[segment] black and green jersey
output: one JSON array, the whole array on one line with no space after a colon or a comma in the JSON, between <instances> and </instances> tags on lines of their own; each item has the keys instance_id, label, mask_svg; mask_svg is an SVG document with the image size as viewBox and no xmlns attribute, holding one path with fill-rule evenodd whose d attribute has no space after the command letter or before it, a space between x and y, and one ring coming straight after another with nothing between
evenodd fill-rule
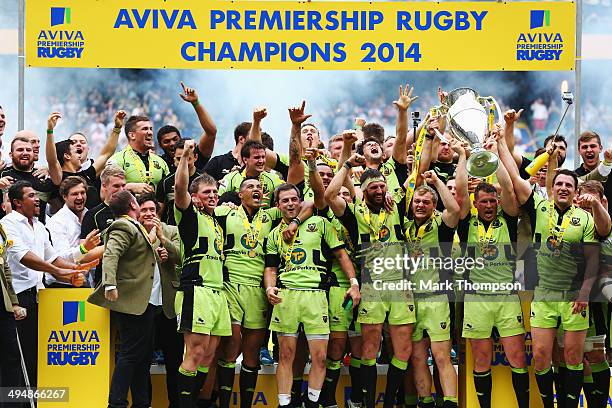
<instances>
[{"instance_id":1,"label":"black and green jersey","mask_svg":"<svg viewBox=\"0 0 612 408\"><path fill-rule=\"evenodd\" d=\"M537 254L536 261L539 280L538 286L547 289L563 291L580 289L584 274L584 264L583 245L597 243L594 234L594 224L593 217L586 211L573 205L562 211L543 197L532 192L531 196L523 206L530 218L534 248Z\"/></svg>"},{"instance_id":2,"label":"black and green jersey","mask_svg":"<svg viewBox=\"0 0 612 408\"><path fill-rule=\"evenodd\" d=\"M164 210L161 216L162 221L169 225L176 225L176 222L174 218L174 196L175 172L162 180L158 185L156 191L156 199L161 203L165 204ZM191 185L192 181L202 174L197 168L196 169L193 175L189 176L189 185Z\"/></svg>"},{"instance_id":3,"label":"black and green jersey","mask_svg":"<svg viewBox=\"0 0 612 408\"><path fill-rule=\"evenodd\" d=\"M203 286L220 291L223 287L223 262L222 258L223 240L223 232L219 224L214 217L196 210L191 202L189 207L183 211L174 206L174 215L177 222L180 237L181 257L183 266L181 277L181 288L193 286Z\"/></svg>"},{"instance_id":4,"label":"black and green jersey","mask_svg":"<svg viewBox=\"0 0 612 408\"><path fill-rule=\"evenodd\" d=\"M215 216L224 231L224 262L223 267L224 281L251 286L260 286L262 282L264 269L265 241L272 229L283 219L279 208L260 209L252 216L241 206L235 210L223 205L215 208Z\"/></svg>"},{"instance_id":5,"label":"black and green jersey","mask_svg":"<svg viewBox=\"0 0 612 408\"><path fill-rule=\"evenodd\" d=\"M500 210L497 216L492 222L485 222L476 215L469 215L460 221L457 230L462 250L462 256L475 260L480 258L483 266L474 264L473 268L467 268L463 278L472 283L511 283L515 282L516 253L515 248L517 237L517 230L518 218L509 215ZM497 290L494 294L507 294L511 292ZM477 293L486 294L493 293L486 291L480 291Z\"/></svg>"},{"instance_id":6,"label":"black and green jersey","mask_svg":"<svg viewBox=\"0 0 612 408\"><path fill-rule=\"evenodd\" d=\"M401 270L387 270L382 273L375 273L372 268L375 257L386 257L395 258L396 254L401 254L404 241L404 234L402 228L404 211L399 210L405 208L405 198L396 203L392 212L388 213L384 210L379 211L371 209L365 202L348 203L343 215L338 218L346 229L351 242L354 247L354 255L356 263L362 272L361 277L362 281L369 282L373 280L390 281L402 280L403 274Z\"/></svg>"},{"instance_id":7,"label":"black and green jersey","mask_svg":"<svg viewBox=\"0 0 612 408\"><path fill-rule=\"evenodd\" d=\"M404 192L404 185L408 177L408 169L407 165L396 162L394 158L390 157L388 160L381 164L378 170L385 176L389 192L395 196L401 196Z\"/></svg>"},{"instance_id":8,"label":"black and green jersey","mask_svg":"<svg viewBox=\"0 0 612 408\"><path fill-rule=\"evenodd\" d=\"M345 243L345 248L350 258L354 259L354 246L350 238L348 231L340 221L329 208L318 211L319 215L325 217L332 225L341 241ZM350 287L350 282L345 273L342 269L340 263L337 258L333 258L330 279L330 286Z\"/></svg>"},{"instance_id":9,"label":"black and green jersey","mask_svg":"<svg viewBox=\"0 0 612 408\"><path fill-rule=\"evenodd\" d=\"M419 226L414 219L407 220L404 226L407 241L412 257L416 258L421 257L420 262L415 270L409 270L411 279L415 284L415 293L425 293L438 292L438 284L447 281L442 275L446 261L443 259L449 257L452 247L455 229L446 225L442 217L442 213L436 211L429 220Z\"/></svg>"},{"instance_id":10,"label":"black and green jersey","mask_svg":"<svg viewBox=\"0 0 612 408\"><path fill-rule=\"evenodd\" d=\"M126 148L116 153L110 158L108 162L116 165L125 171L125 183L144 183L149 184L155 187L169 174L168 164L159 156L153 153L140 154L134 150L128 145Z\"/></svg>"},{"instance_id":11,"label":"black and green jersey","mask_svg":"<svg viewBox=\"0 0 612 408\"><path fill-rule=\"evenodd\" d=\"M329 274L334 249L344 248L344 244L339 238L335 230L329 221L319 216L313 216L300 225L291 244L286 243L282 238L282 232L287 225L283 222L273 229L268 238L266 248L265 267L278 267L279 287L294 289L327 289L329 285Z\"/></svg>"},{"instance_id":12,"label":"black and green jersey","mask_svg":"<svg viewBox=\"0 0 612 408\"><path fill-rule=\"evenodd\" d=\"M267 200L264 200L266 204L266 207L270 207L273 199L273 193L276 187L284 183L283 180L274 173L264 171L260 174L259 179L263 189L264 195L267 195ZM239 193L240 185L246 177L245 170L236 170L226 175L220 182L219 196L220 195L231 191Z\"/></svg>"}]
</instances>

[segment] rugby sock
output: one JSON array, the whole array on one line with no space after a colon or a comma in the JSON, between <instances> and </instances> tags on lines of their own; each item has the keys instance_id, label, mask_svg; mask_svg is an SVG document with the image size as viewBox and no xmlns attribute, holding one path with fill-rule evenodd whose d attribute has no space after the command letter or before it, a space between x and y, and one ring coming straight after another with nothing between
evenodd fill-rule
<instances>
[{"instance_id":1,"label":"rugby sock","mask_svg":"<svg viewBox=\"0 0 612 408\"><path fill-rule=\"evenodd\" d=\"M351 391L350 400L355 403L362 403L363 399L363 394L360 375L361 359L351 356L350 361L349 372L351 379Z\"/></svg>"},{"instance_id":2,"label":"rugby sock","mask_svg":"<svg viewBox=\"0 0 612 408\"><path fill-rule=\"evenodd\" d=\"M541 396L544 408L554 408L553 395L553 374L550 366L547 369L540 371L535 372L536 379L540 395Z\"/></svg>"},{"instance_id":3,"label":"rugby sock","mask_svg":"<svg viewBox=\"0 0 612 408\"><path fill-rule=\"evenodd\" d=\"M442 399L444 400L442 408L457 408L458 406L458 402L457 397L446 397L446 396Z\"/></svg>"},{"instance_id":4,"label":"rugby sock","mask_svg":"<svg viewBox=\"0 0 612 408\"><path fill-rule=\"evenodd\" d=\"M591 364L591 368L594 386L593 393L598 396L595 400L596 404L595 406L603 407L607 406L608 402L609 389L610 385L610 374L608 362L605 360L599 363Z\"/></svg>"},{"instance_id":5,"label":"rugby sock","mask_svg":"<svg viewBox=\"0 0 612 408\"><path fill-rule=\"evenodd\" d=\"M377 372L376 361L375 359L361 359L361 366L360 370L364 404L366 408L375 408L376 388Z\"/></svg>"},{"instance_id":6,"label":"rugby sock","mask_svg":"<svg viewBox=\"0 0 612 408\"><path fill-rule=\"evenodd\" d=\"M192 390L193 401L197 403L199 396L201 390L204 386L208 373L209 367L198 366L197 371L196 378L194 383L194 387Z\"/></svg>"},{"instance_id":7,"label":"rugby sock","mask_svg":"<svg viewBox=\"0 0 612 408\"><path fill-rule=\"evenodd\" d=\"M240 408L246 408L251 407L255 389L258 377L258 367L251 368L243 364L241 370L239 379L240 399Z\"/></svg>"},{"instance_id":8,"label":"rugby sock","mask_svg":"<svg viewBox=\"0 0 612 408\"><path fill-rule=\"evenodd\" d=\"M326 359L326 373L322 389L321 394L320 400L323 407L327 407L337 405L336 398L336 392L337 384L339 379L341 366L341 361L337 360Z\"/></svg>"},{"instance_id":9,"label":"rugby sock","mask_svg":"<svg viewBox=\"0 0 612 408\"><path fill-rule=\"evenodd\" d=\"M404 378L407 368L407 361L398 360L394 355L388 367L387 380L383 407L388 408L394 407L397 394L400 387L404 383Z\"/></svg>"},{"instance_id":10,"label":"rugby sock","mask_svg":"<svg viewBox=\"0 0 612 408\"><path fill-rule=\"evenodd\" d=\"M305 405L306 408L319 408L319 399L321 392L321 390L311 389L313 388L308 387Z\"/></svg>"},{"instance_id":11,"label":"rugby sock","mask_svg":"<svg viewBox=\"0 0 612 408\"><path fill-rule=\"evenodd\" d=\"M512 382L518 405L519 408L529 408L529 401L530 397L529 390L529 376L527 368L517 368L511 367L512 375Z\"/></svg>"},{"instance_id":12,"label":"rugby sock","mask_svg":"<svg viewBox=\"0 0 612 408\"><path fill-rule=\"evenodd\" d=\"M293 379L291 391L291 406L296 407L301 407L302 403L302 389L303 377L302 376L298 377L294 377Z\"/></svg>"},{"instance_id":13,"label":"rugby sock","mask_svg":"<svg viewBox=\"0 0 612 408\"><path fill-rule=\"evenodd\" d=\"M431 395L429 396L420 398L420 402L419 405L421 408L435 408L435 402L432 396Z\"/></svg>"},{"instance_id":14,"label":"rugby sock","mask_svg":"<svg viewBox=\"0 0 612 408\"><path fill-rule=\"evenodd\" d=\"M564 384L564 380L567 370L564 362L560 362L558 367L555 369L554 378L555 392L556 394L557 408L565 408L566 392Z\"/></svg>"},{"instance_id":15,"label":"rugby sock","mask_svg":"<svg viewBox=\"0 0 612 408\"><path fill-rule=\"evenodd\" d=\"M491 408L492 379L491 374L491 369L485 372L479 372L473 371L473 375L475 388L478 399L479 400L480 408Z\"/></svg>"},{"instance_id":16,"label":"rugby sock","mask_svg":"<svg viewBox=\"0 0 612 408\"><path fill-rule=\"evenodd\" d=\"M177 382L177 388L179 395L179 408L194 408L193 400L192 391L194 387L194 383L196 378L196 372L189 371L179 367L178 371Z\"/></svg>"},{"instance_id":17,"label":"rugby sock","mask_svg":"<svg viewBox=\"0 0 612 408\"><path fill-rule=\"evenodd\" d=\"M418 399L416 395L405 395L404 400L404 402L405 408L417 408Z\"/></svg>"},{"instance_id":18,"label":"rugby sock","mask_svg":"<svg viewBox=\"0 0 612 408\"><path fill-rule=\"evenodd\" d=\"M289 407L291 403L291 395L289 394L278 394L279 407Z\"/></svg>"},{"instance_id":19,"label":"rugby sock","mask_svg":"<svg viewBox=\"0 0 612 408\"><path fill-rule=\"evenodd\" d=\"M233 388L235 373L235 362L230 362L222 360L218 360L217 374L217 378L219 389L219 404L220 408L229 408L232 390Z\"/></svg>"},{"instance_id":20,"label":"rugby sock","mask_svg":"<svg viewBox=\"0 0 612 408\"><path fill-rule=\"evenodd\" d=\"M594 390L593 377L592 375L584 375L583 380L583 388L588 407L598 407L600 406L596 405L595 399L595 395L593 393Z\"/></svg>"},{"instance_id":21,"label":"rugby sock","mask_svg":"<svg viewBox=\"0 0 612 408\"><path fill-rule=\"evenodd\" d=\"M583 363L575 365L566 364L567 370L565 377L564 376L563 381L566 393L566 401L565 408L577 408L579 402L580 394L581 389L583 384Z\"/></svg>"}]
</instances>

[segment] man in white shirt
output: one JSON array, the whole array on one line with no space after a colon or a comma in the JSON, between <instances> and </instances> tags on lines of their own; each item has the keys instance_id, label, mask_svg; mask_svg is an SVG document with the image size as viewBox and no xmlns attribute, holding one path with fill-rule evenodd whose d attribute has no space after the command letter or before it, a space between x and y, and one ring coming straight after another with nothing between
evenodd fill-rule
<instances>
[{"instance_id":1,"label":"man in white shirt","mask_svg":"<svg viewBox=\"0 0 612 408\"><path fill-rule=\"evenodd\" d=\"M7 234L8 239L13 242L8 247L8 262L12 273L13 285L19 301L19 305L27 309L27 317L16 323L31 386L36 386L37 367L38 307L37 300L37 285L39 272L47 272L64 281L71 281L76 285L83 284L84 276L78 271L77 265L61 258L51 244L48 232L38 218L40 210L40 201L36 192L28 181L18 181L9 188L8 195L13 211L0 220Z\"/></svg>"},{"instance_id":2,"label":"man in white shirt","mask_svg":"<svg viewBox=\"0 0 612 408\"><path fill-rule=\"evenodd\" d=\"M65 205L47 222L46 226L50 233L52 244L59 256L70 262L85 262L103 257L103 246L97 247L100 242L100 234L98 230L92 230L81 245L80 243L81 225L83 217L87 210L85 206L87 199L87 182L79 176L69 176L61 182L59 191ZM70 283L58 282L51 274L45 273L45 287L70 287Z\"/></svg>"}]
</instances>

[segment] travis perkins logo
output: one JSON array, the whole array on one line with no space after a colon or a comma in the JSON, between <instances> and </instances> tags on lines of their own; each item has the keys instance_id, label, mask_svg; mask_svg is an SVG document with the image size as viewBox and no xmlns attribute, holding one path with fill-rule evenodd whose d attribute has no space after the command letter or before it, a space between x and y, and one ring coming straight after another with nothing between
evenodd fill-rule
<instances>
[{"instance_id":1,"label":"travis perkins logo","mask_svg":"<svg viewBox=\"0 0 612 408\"><path fill-rule=\"evenodd\" d=\"M550 10L530 10L530 28L529 32L520 33L517 40L516 57L517 61L558 61L563 51L564 46L564 42L560 33L556 32L546 32L546 29L550 27L551 15Z\"/></svg>"},{"instance_id":2,"label":"travis perkins logo","mask_svg":"<svg viewBox=\"0 0 612 408\"><path fill-rule=\"evenodd\" d=\"M100 341L99 336L96 330L79 330L78 327L85 322L85 301L64 301L63 305L62 322L63 326L71 326L71 328L59 330L52 330L49 335L47 342L47 365L63 365L80 366L95 365L100 352Z\"/></svg>"},{"instance_id":3,"label":"travis perkins logo","mask_svg":"<svg viewBox=\"0 0 612 408\"><path fill-rule=\"evenodd\" d=\"M81 30L55 29L50 30L41 30L37 38L37 56L40 58L58 58L62 59L66 58L70 59L81 58L84 48L85 42ZM50 7L50 27L61 26L70 26L72 22L71 9L62 7Z\"/></svg>"}]
</instances>

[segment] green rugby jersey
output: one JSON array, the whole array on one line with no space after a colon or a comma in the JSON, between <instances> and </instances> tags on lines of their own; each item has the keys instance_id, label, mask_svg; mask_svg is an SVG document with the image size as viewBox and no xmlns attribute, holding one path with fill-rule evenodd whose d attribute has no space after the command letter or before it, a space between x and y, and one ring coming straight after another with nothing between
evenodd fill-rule
<instances>
[{"instance_id":1,"label":"green rugby jersey","mask_svg":"<svg viewBox=\"0 0 612 408\"><path fill-rule=\"evenodd\" d=\"M263 280L265 247L265 241L272 229L283 219L279 208L260 209L251 217L242 206L235 210L223 205L215 208L215 216L224 231L224 251L223 275L224 281L251 286L260 286Z\"/></svg>"},{"instance_id":2,"label":"green rugby jersey","mask_svg":"<svg viewBox=\"0 0 612 408\"><path fill-rule=\"evenodd\" d=\"M389 192L394 195L401 195L404 191L403 187L408 177L408 168L406 164L401 164L395 161L394 157L391 157L379 166L378 170L385 176Z\"/></svg>"},{"instance_id":3,"label":"green rugby jersey","mask_svg":"<svg viewBox=\"0 0 612 408\"><path fill-rule=\"evenodd\" d=\"M274 189L285 182L281 178L274 173L264 171L259 175L259 180L262 185L263 191L268 198L264 200L266 207L270 207L273 199ZM226 192L239 192L241 183L246 177L245 170L236 170L226 175L220 182L219 195L221 195Z\"/></svg>"},{"instance_id":4,"label":"green rugby jersey","mask_svg":"<svg viewBox=\"0 0 612 408\"><path fill-rule=\"evenodd\" d=\"M496 218L489 223L479 219L478 215L469 215L460 221L457 230L460 239L463 256L474 260L481 259L484 267L480 268L476 265L470 269L466 269L464 279L473 283L511 283L515 282L516 253L515 248L517 237L517 230L518 218L510 216L500 209ZM496 290L494 294L509 294L511 291L502 291ZM481 290L476 293L490 294L494 292ZM482 228L479 233L479 222Z\"/></svg>"},{"instance_id":5,"label":"green rugby jersey","mask_svg":"<svg viewBox=\"0 0 612 408\"><path fill-rule=\"evenodd\" d=\"M586 211L573 205L562 212L554 205L552 209L553 215L549 218L550 208L550 202L543 197L532 192L531 196L523 206L529 216L532 229L532 236L534 248L537 254L536 261L539 280L538 286L547 289L563 291L580 289L584 275L584 260L582 244L588 244L597 243L594 234L594 224L593 217ZM551 219L553 228L558 231L563 225L565 220L569 220L563 234L560 245L554 247L554 242L551 238L550 227Z\"/></svg>"},{"instance_id":6,"label":"green rugby jersey","mask_svg":"<svg viewBox=\"0 0 612 408\"><path fill-rule=\"evenodd\" d=\"M198 212L191 202L187 209L181 210L174 206L174 216L179 230L181 255L182 262L181 287L198 286L204 286L212 289L221 290L223 286L223 262L222 258L223 238L223 232L218 222L212 216Z\"/></svg>"},{"instance_id":7,"label":"green rugby jersey","mask_svg":"<svg viewBox=\"0 0 612 408\"><path fill-rule=\"evenodd\" d=\"M339 238L330 222L319 216L313 216L301 224L296 233L293 244L286 244L282 238L282 232L286 226L283 222L274 228L267 239L265 261L265 267L278 267L278 275L279 287L294 289L327 289L329 285L329 274L334 249L344 248L344 244Z\"/></svg>"},{"instance_id":8,"label":"green rugby jersey","mask_svg":"<svg viewBox=\"0 0 612 408\"><path fill-rule=\"evenodd\" d=\"M441 275L443 268L447 262L446 258L450 259L450 253L454 239L455 229L447 226L442 219L442 213L436 211L429 220L419 226L414 219L408 219L404 225L408 245L414 258L422 255L421 262L415 270L410 270L411 280L416 283L414 293L431 293L440 291L437 285L445 281Z\"/></svg>"},{"instance_id":9,"label":"green rugby jersey","mask_svg":"<svg viewBox=\"0 0 612 408\"><path fill-rule=\"evenodd\" d=\"M405 208L405 199L396 197L396 203L391 214L384 211L377 213L373 213L365 202L347 203L344 214L338 218L349 233L350 240L354 247L354 259L361 271L361 278L363 282L371 282L372 280L391 281L402 280L404 271L395 269L383 271L379 273L374 271L374 263L376 258L390 257L394 259L397 254L403 254L404 234L402 228L404 211L400 210Z\"/></svg>"},{"instance_id":10,"label":"green rugby jersey","mask_svg":"<svg viewBox=\"0 0 612 408\"><path fill-rule=\"evenodd\" d=\"M126 183L144 183L152 185L155 187L160 183L163 178L170 174L167 163L159 156L153 153L149 153L145 156L139 154L129 146L111 156L108 163L112 163L124 170Z\"/></svg>"},{"instance_id":11,"label":"green rugby jersey","mask_svg":"<svg viewBox=\"0 0 612 408\"><path fill-rule=\"evenodd\" d=\"M326 209L318 211L319 215L326 218L332 225L341 241L345 243L345 248L352 261L354 258L354 247L349 235L348 231L342 224L338 218L334 215L332 210L328 207ZM334 257L332 263L330 279L330 286L350 287L350 282L345 273L341 268L340 263L336 257Z\"/></svg>"}]
</instances>

